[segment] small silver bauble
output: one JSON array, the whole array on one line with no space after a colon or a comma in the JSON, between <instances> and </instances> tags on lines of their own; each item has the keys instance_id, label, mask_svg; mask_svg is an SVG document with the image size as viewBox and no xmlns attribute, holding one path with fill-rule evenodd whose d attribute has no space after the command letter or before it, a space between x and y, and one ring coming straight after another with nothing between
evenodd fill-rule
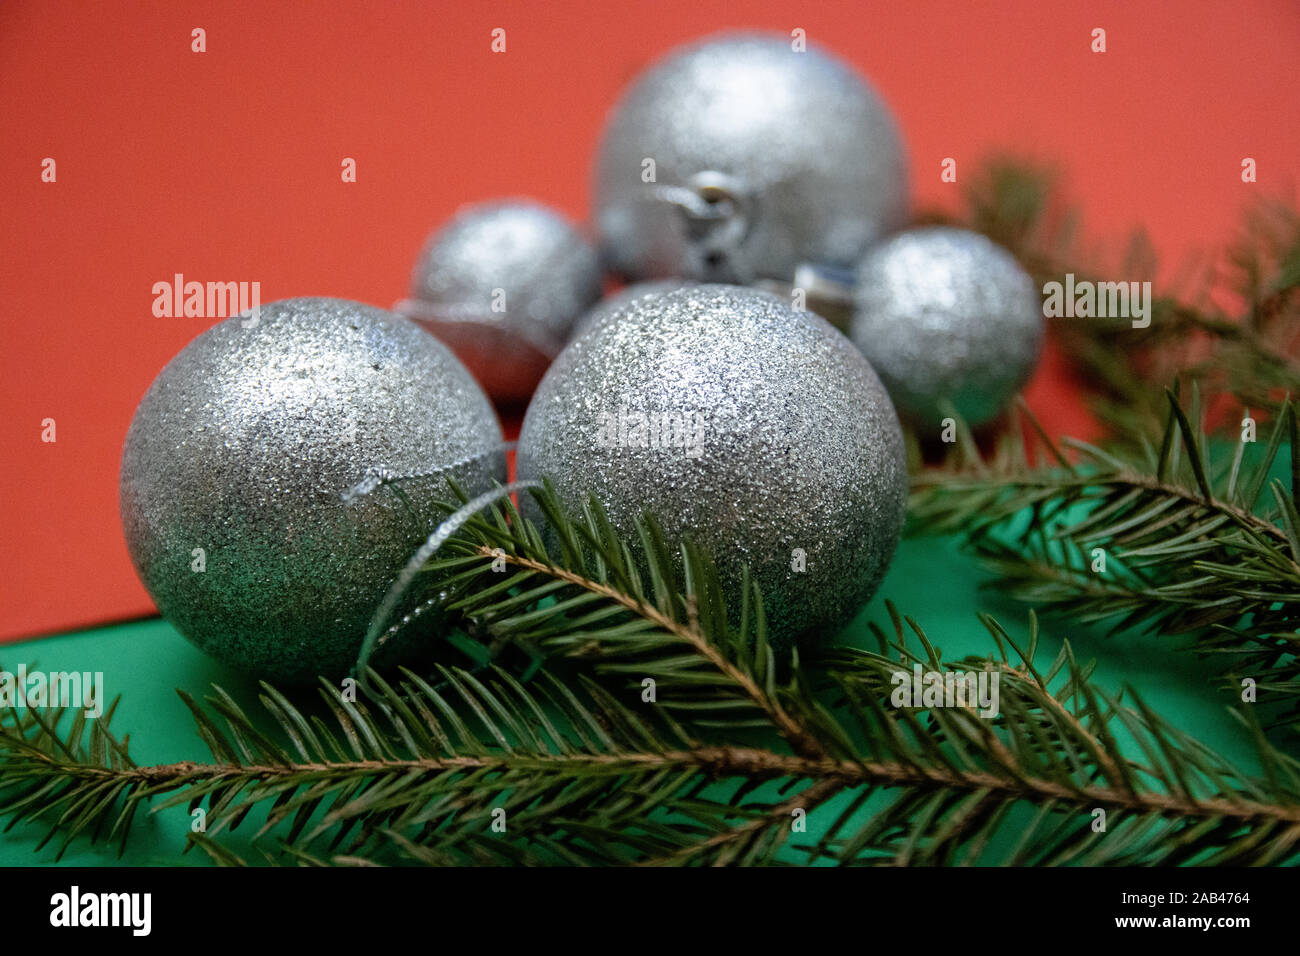
<instances>
[{"instance_id":1,"label":"small silver bauble","mask_svg":"<svg viewBox=\"0 0 1300 956\"><path fill-rule=\"evenodd\" d=\"M945 399L972 427L993 420L1029 378L1039 358L1044 336L1042 306L1032 281L1011 254L981 234L949 227L925 227L902 232L872 249L859 266L851 337L886 384L901 414L928 428L941 423Z\"/></svg>"},{"instance_id":2,"label":"small silver bauble","mask_svg":"<svg viewBox=\"0 0 1300 956\"><path fill-rule=\"evenodd\" d=\"M645 511L657 517L672 548L686 534L711 553L722 572L733 605L739 599L740 566L747 565L763 590L774 640L783 644L809 632L829 634L844 624L873 593L892 556L902 527L907 481L901 430L887 394L868 364L845 337L813 313L799 312L766 292L736 286L700 285L636 298L573 340L545 376L527 411L518 448L518 478L548 478L574 513L594 493L622 534L635 541L635 521Z\"/></svg>"},{"instance_id":3,"label":"small silver bauble","mask_svg":"<svg viewBox=\"0 0 1300 956\"><path fill-rule=\"evenodd\" d=\"M372 614L398 572L443 515L431 504L451 498L445 476L478 491L505 477L502 435L490 403L460 362L431 335L399 316L357 303L327 298L299 298L264 305L259 313L229 318L196 338L160 372L136 410L123 450L119 500L127 546L139 575L162 614L203 651L252 674L288 683L343 674L353 664ZM419 476L346 502L343 496L374 469Z\"/></svg>"},{"instance_id":4,"label":"small silver bauble","mask_svg":"<svg viewBox=\"0 0 1300 956\"><path fill-rule=\"evenodd\" d=\"M871 241L902 225L906 211L906 170L897 125L879 97L850 66L815 48L802 49L787 36L743 32L719 35L675 51L640 75L613 111L599 151L594 204L603 254L612 270L630 279L675 276L749 284L763 277L789 282L802 262L850 268Z\"/></svg>"},{"instance_id":5,"label":"small silver bauble","mask_svg":"<svg viewBox=\"0 0 1300 956\"><path fill-rule=\"evenodd\" d=\"M525 199L469 206L430 237L413 274L412 297L398 309L424 325L453 349L493 397L504 402L528 398L547 365L568 339L575 321L601 296L602 280L596 251L569 221L549 208Z\"/></svg>"}]
</instances>

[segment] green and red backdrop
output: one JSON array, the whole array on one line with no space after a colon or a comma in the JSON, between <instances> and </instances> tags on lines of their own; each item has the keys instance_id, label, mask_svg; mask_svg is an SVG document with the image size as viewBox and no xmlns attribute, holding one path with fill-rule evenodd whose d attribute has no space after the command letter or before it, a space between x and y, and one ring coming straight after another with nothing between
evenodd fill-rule
<instances>
[{"instance_id":1,"label":"green and red backdrop","mask_svg":"<svg viewBox=\"0 0 1300 956\"><path fill-rule=\"evenodd\" d=\"M385 306L404 295L414 257L427 233L464 202L524 193L584 218L593 151L607 110L625 83L651 60L680 42L727 27L794 28L853 63L874 81L899 118L910 159L915 208L955 211L964 179L990 153L1006 153L1055 164L1096 242L1120 241L1143 225L1164 259L1163 277L1191 256L1213 257L1230 238L1255 191L1293 196L1300 163L1300 126L1296 123L1300 6L1293 0L1241 2L846 2L818 3L657 0L653 2L176 2L85 3L8 0L0 5L0 276L0 443L4 536L0 551L0 640L78 628L151 612L122 543L116 507L120 445L137 402L158 370L213 319L155 318L152 285L179 273L203 281L260 281L263 301L304 294L341 296ZM1089 422L1059 355L1051 355L1028 390L1030 405L1054 432L1088 433ZM1259 183L1241 182L1242 158L1257 161ZM940 182L940 163L957 159L958 183ZM355 184L339 177L344 156L358 163ZM1106 30L1106 53L1091 52L1093 29ZM494 28L506 29L506 52L490 50ZM42 182L42 161L56 160L57 182ZM206 33L206 53L190 49L195 27ZM46 418L56 420L56 442L41 441Z\"/></svg>"}]
</instances>

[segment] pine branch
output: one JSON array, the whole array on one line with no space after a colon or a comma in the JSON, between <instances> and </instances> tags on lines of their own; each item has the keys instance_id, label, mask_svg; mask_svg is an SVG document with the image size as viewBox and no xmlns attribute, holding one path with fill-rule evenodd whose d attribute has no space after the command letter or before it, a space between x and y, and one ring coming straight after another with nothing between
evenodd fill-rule
<instances>
[{"instance_id":1,"label":"pine branch","mask_svg":"<svg viewBox=\"0 0 1300 956\"><path fill-rule=\"evenodd\" d=\"M698 628L698 622L686 624L646 604L642 598L621 594L610 586L562 569L556 569L534 559L507 554L501 558L508 565L529 570L558 581L563 581L592 595L603 596L631 613L657 626L686 645L720 676L735 686L770 722L797 752L816 757L822 752L816 740L803 733L798 725L781 707L779 702L764 691L744 668L730 661L722 648L714 646ZM483 557L490 559L495 555L485 544L477 549ZM591 652L592 646L585 643L580 653L585 656ZM556 641L546 642L544 638L539 642L542 646L555 647ZM589 642L592 636L589 631L585 636ZM569 643L570 635L565 635L565 643ZM609 637L606 633L605 641L608 646ZM616 653L626 653L621 647ZM611 669L607 666L603 670L608 673Z\"/></svg>"},{"instance_id":2,"label":"pine branch","mask_svg":"<svg viewBox=\"0 0 1300 956\"><path fill-rule=\"evenodd\" d=\"M1300 831L1300 766L1268 744L1247 715L1238 715L1253 736L1264 778L1251 777L1162 720L1133 695L1127 705L1093 685L1066 645L1044 673L1036 669L1037 622L1024 652L992 619L984 619L993 650L986 658L943 662L920 627L893 612L893 634L878 630L879 652L837 649L796 667L769 648L757 591L730 625L712 565L686 544L677 575L650 522L642 525L640 550L618 540L595 505L580 523L555 515L560 557L546 557L540 534L507 504L468 524L452 555L428 568L429 584L499 637L523 640L558 664L565 657L596 676L563 679L546 666L526 685L503 669L441 669L436 686L408 670L395 686L371 671L358 702L323 684L324 719L309 716L266 684L259 704L277 730L268 732L219 688L203 705L184 696L213 760L138 768L101 722L29 711L0 733L0 814L17 822L43 822L66 841L84 832L125 840L139 806L205 808L207 830L190 841L224 866L243 864L225 837L249 819L257 829L251 840L272 862L343 865L384 863L754 864L826 859L843 864L1277 862L1294 859ZM914 708L894 699L895 687L918 666L930 673L958 671L1000 682L998 714L984 717L969 702L917 701ZM837 800L846 804L815 841L801 840L795 821ZM653 702L641 697L647 675L656 682ZM559 507L549 492L539 496L544 511ZM509 572L491 570L504 554Z\"/></svg>"},{"instance_id":3,"label":"pine branch","mask_svg":"<svg viewBox=\"0 0 1300 956\"><path fill-rule=\"evenodd\" d=\"M894 615L893 655L837 650L818 663L849 717L842 722L824 710L806 728L826 754L819 757L692 740L651 708L639 714L590 682L575 692L547 676L531 692L500 671L486 684L461 671L442 674L455 693L445 697L412 673L394 689L372 674L382 696L366 705L346 702L332 686L321 691L337 726L312 721L267 686L260 701L289 744L274 743L219 689L204 708L186 698L215 759L153 767L94 761L74 734L97 734L84 725L53 739L29 716L24 732L0 735L5 785L0 810L15 822L59 815L55 830L65 833L126 814L154 796L166 806L207 804L209 826L192 841L222 865L243 864L220 837L256 813L263 821L258 835L289 829L281 848L292 862L353 865L389 861L417 862L718 864L775 862L787 844L789 856L849 863L1006 862L1063 863L1275 862L1292 858L1300 831L1300 765L1258 741L1267 779L1252 780L1136 703L1127 707L1093 687L1066 647L1044 675L1034 670L1035 628L1026 655L1007 658L1005 631L986 621L999 652L982 661L940 662L921 628ZM901 709L887 703L894 675L916 663L935 669L986 669L1000 675L1002 710L996 721L983 720L972 707ZM841 814L816 844L791 842L793 811L810 812L841 795L859 812L874 798L887 804L879 810ZM1134 735L1147 759L1131 761L1118 751L1114 726ZM1007 818L1019 806L1039 808L1038 820L1028 833ZM756 792L764 783L782 783L786 791L766 798ZM925 651L914 654L903 637L906 623ZM1093 832L1097 811L1106 812L1107 833Z\"/></svg>"},{"instance_id":4,"label":"pine branch","mask_svg":"<svg viewBox=\"0 0 1300 956\"><path fill-rule=\"evenodd\" d=\"M633 682L654 681L664 711L697 727L738 732L776 728L796 752L818 756L817 742L803 737L792 715L785 713L774 692L779 675L797 667L798 655L781 661L769 642L762 602L756 585L745 585L735 621L730 620L720 580L711 560L687 540L676 555L669 550L656 523L649 516L640 522L635 547L620 539L598 502L591 501L582 520L571 520L551 488L533 493L546 519L551 543L505 499L486 516L471 518L445 549L448 555L428 562L426 587L493 646L521 646L533 656L578 661L602 678Z\"/></svg>"},{"instance_id":5,"label":"pine branch","mask_svg":"<svg viewBox=\"0 0 1300 956\"><path fill-rule=\"evenodd\" d=\"M993 461L965 464L924 473L915 482L909 517L909 533L962 533L971 549L997 574L997 587L1029 603L1087 622L1106 621L1115 632L1139 626L1162 634L1195 633L1202 650L1227 655L1229 675L1267 680L1271 691L1295 705L1300 694L1300 542L1297 538L1296 495L1300 458L1295 408L1288 400L1279 407L1268 443L1238 442L1230 457L1214 460L1204 434L1191 424L1200 415L1187 413L1172 392L1167 397L1167 424L1155 442L1142 442L1142 452L1105 451L1077 441L1066 444L1078 459L1073 463L1037 429L1053 464L1032 466L1028 446L1018 439L1004 447Z\"/></svg>"}]
</instances>

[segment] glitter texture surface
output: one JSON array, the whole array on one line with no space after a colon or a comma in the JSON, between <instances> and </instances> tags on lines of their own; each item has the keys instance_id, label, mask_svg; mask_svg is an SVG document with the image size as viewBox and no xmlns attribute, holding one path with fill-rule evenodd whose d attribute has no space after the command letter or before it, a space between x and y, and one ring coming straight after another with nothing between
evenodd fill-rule
<instances>
[{"instance_id":1,"label":"glitter texture surface","mask_svg":"<svg viewBox=\"0 0 1300 956\"><path fill-rule=\"evenodd\" d=\"M595 250L574 226L556 212L530 201L508 201L472 206L463 210L432 236L423 251L413 277L413 297L459 309L465 317L546 338L561 346L567 339L576 319L601 297L601 276ZM495 290L504 292L503 303Z\"/></svg>"},{"instance_id":2,"label":"glitter texture surface","mask_svg":"<svg viewBox=\"0 0 1300 956\"><path fill-rule=\"evenodd\" d=\"M517 452L519 478L549 477L567 506L577 514L588 493L597 496L622 534L633 534L637 516L647 510L661 522L671 548L685 532L714 556L733 602L738 595L739 567L746 563L763 589L774 641L785 643L804 635L829 634L845 623L872 594L893 554L901 530L907 483L902 436L892 404L874 372L846 338L813 313L799 313L771 294L735 286L701 285L634 299L573 340L547 372L526 415ZM795 570L801 550L806 570Z\"/></svg>"},{"instance_id":3,"label":"glitter texture surface","mask_svg":"<svg viewBox=\"0 0 1300 956\"><path fill-rule=\"evenodd\" d=\"M719 281L751 281L762 276L790 282L797 265L805 261L851 268L871 241L902 225L906 212L906 170L897 124L879 97L850 66L812 47L795 53L789 37L760 33L734 33L713 37L672 52L636 80L611 114L598 155L594 205L603 254L612 270L631 279L682 276ZM726 260L717 261L689 230L681 209L659 198L674 187L698 188L703 173L721 175L743 199L738 213L743 219ZM647 158L655 161L655 182L642 180Z\"/></svg>"},{"instance_id":4,"label":"glitter texture surface","mask_svg":"<svg viewBox=\"0 0 1300 956\"><path fill-rule=\"evenodd\" d=\"M573 335L575 338L591 327L643 296L660 294L694 284L691 280L673 279L663 279L640 282L627 286L600 302L583 316L576 325Z\"/></svg>"},{"instance_id":5,"label":"glitter texture surface","mask_svg":"<svg viewBox=\"0 0 1300 956\"><path fill-rule=\"evenodd\" d=\"M433 337L398 315L338 299L300 298L264 305L256 325L243 329L243 317L232 317L197 337L162 370L145 394L130 426L121 460L120 505L126 541L138 573L163 615L205 652L252 675L290 682L344 674L353 663L371 614L400 569L441 517L431 503L451 496L442 474L401 482L408 505L388 486L346 504L340 497L373 467L422 474L456 463L449 473L473 492L505 478L501 431L489 401L461 364ZM205 570L195 570L196 549L202 549Z\"/></svg>"},{"instance_id":6,"label":"glitter texture surface","mask_svg":"<svg viewBox=\"0 0 1300 956\"><path fill-rule=\"evenodd\" d=\"M936 427L943 417L939 402L946 398L971 426L993 420L1031 375L1043 346L1044 331L1041 302L1032 281L1011 254L982 235L954 228L932 227L903 232L870 250L858 268L855 316L849 333L886 385L900 413L926 427Z\"/></svg>"}]
</instances>

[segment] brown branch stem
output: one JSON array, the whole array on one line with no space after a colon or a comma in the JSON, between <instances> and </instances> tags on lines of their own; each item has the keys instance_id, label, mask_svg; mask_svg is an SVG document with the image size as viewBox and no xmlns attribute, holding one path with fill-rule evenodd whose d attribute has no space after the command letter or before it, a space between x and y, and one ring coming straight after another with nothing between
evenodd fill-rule
<instances>
[{"instance_id":1,"label":"brown branch stem","mask_svg":"<svg viewBox=\"0 0 1300 956\"><path fill-rule=\"evenodd\" d=\"M432 774L489 772L495 770L526 770L566 774L581 767L605 768L611 776L672 768L693 768L712 778L742 777L761 780L810 779L818 789L807 790L786 802L791 806L806 806L812 794L821 799L836 789L865 786L982 791L1008 799L1024 799L1040 803L1052 800L1088 809L1096 807L1197 818L1224 818L1247 823L1280 822L1300 824L1300 804L1273 805L1247 799L1218 798L1201 800L1173 795L1097 786L1074 786L1060 781L888 762L838 760L782 754L755 748L720 746L649 753L490 755L286 764L200 764L188 761L164 765L118 769L72 765L50 759L44 761L51 770L73 777L139 782L155 793L219 779L279 780L287 777L328 778L368 774L405 775L417 770Z\"/></svg>"}]
</instances>

